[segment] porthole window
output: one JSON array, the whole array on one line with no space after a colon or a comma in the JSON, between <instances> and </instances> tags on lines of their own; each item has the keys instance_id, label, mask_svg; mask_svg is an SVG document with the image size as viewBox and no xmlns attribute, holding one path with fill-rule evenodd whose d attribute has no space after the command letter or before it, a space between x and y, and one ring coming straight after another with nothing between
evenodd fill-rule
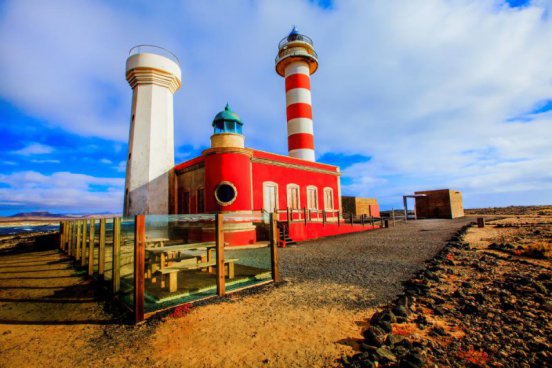
<instances>
[{"instance_id":1,"label":"porthole window","mask_svg":"<svg viewBox=\"0 0 552 368\"><path fill-rule=\"evenodd\" d=\"M224 182L219 183L215 189L214 195L217 203L223 206L227 206L231 204L236 200L237 196L237 189L232 183L227 181L222 181Z\"/></svg>"}]
</instances>

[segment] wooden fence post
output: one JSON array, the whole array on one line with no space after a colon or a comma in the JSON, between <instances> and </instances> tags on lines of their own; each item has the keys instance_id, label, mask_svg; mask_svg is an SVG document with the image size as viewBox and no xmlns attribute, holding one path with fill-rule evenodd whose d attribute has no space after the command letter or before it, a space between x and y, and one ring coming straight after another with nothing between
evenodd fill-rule
<instances>
[{"instance_id":1,"label":"wooden fence post","mask_svg":"<svg viewBox=\"0 0 552 368\"><path fill-rule=\"evenodd\" d=\"M84 220L83 224L82 237L82 244L81 261L80 265L83 267L85 266L87 259L87 230L88 220Z\"/></svg>"},{"instance_id":2,"label":"wooden fence post","mask_svg":"<svg viewBox=\"0 0 552 368\"><path fill-rule=\"evenodd\" d=\"M70 229L68 221L65 221L64 230L64 251L67 255L68 251L68 247L69 241L68 242L69 236L69 229Z\"/></svg>"},{"instance_id":3,"label":"wooden fence post","mask_svg":"<svg viewBox=\"0 0 552 368\"><path fill-rule=\"evenodd\" d=\"M271 213L270 218L271 227L270 225L270 236L271 258L271 263L272 279L276 283L280 281L279 277L278 256L278 249L277 249L279 241L279 231L277 225L277 218Z\"/></svg>"},{"instance_id":4,"label":"wooden fence post","mask_svg":"<svg viewBox=\"0 0 552 368\"><path fill-rule=\"evenodd\" d=\"M134 251L134 301L133 299L134 307L134 317L135 323L143 321L145 312L144 308L145 268L145 215L139 215L135 217Z\"/></svg>"},{"instance_id":5,"label":"wooden fence post","mask_svg":"<svg viewBox=\"0 0 552 368\"><path fill-rule=\"evenodd\" d=\"M288 207L286 207L287 215L287 220L289 224L292 220L290 212L290 208Z\"/></svg>"},{"instance_id":6,"label":"wooden fence post","mask_svg":"<svg viewBox=\"0 0 552 368\"><path fill-rule=\"evenodd\" d=\"M224 244L224 215L220 213L217 213L215 219L215 226L216 248L216 263L217 285L217 296L225 296L225 281Z\"/></svg>"},{"instance_id":7,"label":"wooden fence post","mask_svg":"<svg viewBox=\"0 0 552 368\"><path fill-rule=\"evenodd\" d=\"M112 292L114 295L118 293L120 289L120 251L121 229L121 217L113 218L113 244L112 267Z\"/></svg>"},{"instance_id":8,"label":"wooden fence post","mask_svg":"<svg viewBox=\"0 0 552 368\"><path fill-rule=\"evenodd\" d=\"M94 270L94 262L95 240L95 219L90 219L89 240L88 266L88 276L93 276Z\"/></svg>"},{"instance_id":9,"label":"wooden fence post","mask_svg":"<svg viewBox=\"0 0 552 368\"><path fill-rule=\"evenodd\" d=\"M81 242L81 222L79 219L76 223L77 228L76 232L76 236L75 255L75 260L78 261L80 260Z\"/></svg>"},{"instance_id":10,"label":"wooden fence post","mask_svg":"<svg viewBox=\"0 0 552 368\"><path fill-rule=\"evenodd\" d=\"M373 228L375 224L374 223L374 217L373 216L369 216L371 217L371 220L370 220L372 228Z\"/></svg>"},{"instance_id":11,"label":"wooden fence post","mask_svg":"<svg viewBox=\"0 0 552 368\"><path fill-rule=\"evenodd\" d=\"M107 219L104 218L100 219L99 240L98 263L98 274L102 276L103 277L105 265L105 246L106 224L106 220Z\"/></svg>"},{"instance_id":12,"label":"wooden fence post","mask_svg":"<svg viewBox=\"0 0 552 368\"><path fill-rule=\"evenodd\" d=\"M341 212L338 212L337 215L337 222L338 226L340 226L341 218Z\"/></svg>"},{"instance_id":13,"label":"wooden fence post","mask_svg":"<svg viewBox=\"0 0 552 368\"><path fill-rule=\"evenodd\" d=\"M394 209L392 209L392 213L393 227L395 227L395 214Z\"/></svg>"},{"instance_id":14,"label":"wooden fence post","mask_svg":"<svg viewBox=\"0 0 552 368\"><path fill-rule=\"evenodd\" d=\"M72 242L73 238L72 236L74 228L73 223L72 221L69 221L68 232L68 249L67 254L70 256L72 256Z\"/></svg>"},{"instance_id":15,"label":"wooden fence post","mask_svg":"<svg viewBox=\"0 0 552 368\"><path fill-rule=\"evenodd\" d=\"M58 248L61 250L63 250L63 222L60 221L59 226L59 239Z\"/></svg>"},{"instance_id":16,"label":"wooden fence post","mask_svg":"<svg viewBox=\"0 0 552 368\"><path fill-rule=\"evenodd\" d=\"M350 216L350 223L352 227L353 225L353 213L351 213Z\"/></svg>"},{"instance_id":17,"label":"wooden fence post","mask_svg":"<svg viewBox=\"0 0 552 368\"><path fill-rule=\"evenodd\" d=\"M307 223L307 210L305 206L303 209L304 221L305 226Z\"/></svg>"}]
</instances>

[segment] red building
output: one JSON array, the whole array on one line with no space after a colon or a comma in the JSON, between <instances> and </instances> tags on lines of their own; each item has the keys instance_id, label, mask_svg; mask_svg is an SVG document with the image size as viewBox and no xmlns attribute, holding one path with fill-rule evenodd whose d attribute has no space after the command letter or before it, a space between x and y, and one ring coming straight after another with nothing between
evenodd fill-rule
<instances>
[{"instance_id":1,"label":"red building","mask_svg":"<svg viewBox=\"0 0 552 368\"><path fill-rule=\"evenodd\" d=\"M237 216L255 211L265 214L277 211L279 219L285 226L290 237L297 241L319 237L369 229L369 226L344 225L341 221L341 206L340 169L336 166L314 162L314 142L310 88L310 75L316 71L318 63L311 39L294 30L280 42L278 56L276 60L276 72L285 77L286 91L288 140L289 157L244 147L243 122L228 106L213 119L214 133L211 137L211 148L203 151L201 156L175 166L170 185L171 199L169 205L172 213L186 214L223 212ZM261 235L257 226L251 221L237 221L225 227L225 240L232 245L254 244ZM207 240L214 236L214 228L207 225L196 229L194 237Z\"/></svg>"}]
</instances>

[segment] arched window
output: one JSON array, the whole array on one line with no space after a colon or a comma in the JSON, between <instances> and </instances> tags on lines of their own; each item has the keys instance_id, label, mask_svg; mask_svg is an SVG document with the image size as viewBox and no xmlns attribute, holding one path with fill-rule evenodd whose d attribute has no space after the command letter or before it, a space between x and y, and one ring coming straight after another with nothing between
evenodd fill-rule
<instances>
[{"instance_id":1,"label":"arched window","mask_svg":"<svg viewBox=\"0 0 552 368\"><path fill-rule=\"evenodd\" d=\"M317 187L315 186L308 186L307 189L307 209L312 210L318 210L318 196Z\"/></svg>"},{"instance_id":2,"label":"arched window","mask_svg":"<svg viewBox=\"0 0 552 368\"><path fill-rule=\"evenodd\" d=\"M333 189L328 187L327 187L325 188L324 189L324 209L327 210L333 210L334 208L334 204Z\"/></svg>"},{"instance_id":3,"label":"arched window","mask_svg":"<svg viewBox=\"0 0 552 368\"><path fill-rule=\"evenodd\" d=\"M299 186L296 184L288 184L287 187L287 207L293 210L296 209L296 210L300 209L300 194L299 190L300 190Z\"/></svg>"},{"instance_id":4,"label":"arched window","mask_svg":"<svg viewBox=\"0 0 552 368\"><path fill-rule=\"evenodd\" d=\"M274 182L263 182L263 209L268 212L274 212L275 209L278 209L278 184Z\"/></svg>"}]
</instances>

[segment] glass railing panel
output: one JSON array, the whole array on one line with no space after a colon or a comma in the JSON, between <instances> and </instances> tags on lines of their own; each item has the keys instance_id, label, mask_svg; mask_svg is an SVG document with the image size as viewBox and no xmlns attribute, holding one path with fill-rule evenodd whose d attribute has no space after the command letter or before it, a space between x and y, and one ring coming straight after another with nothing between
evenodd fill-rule
<instances>
[{"instance_id":1,"label":"glass railing panel","mask_svg":"<svg viewBox=\"0 0 552 368\"><path fill-rule=\"evenodd\" d=\"M225 241L224 256L225 262L224 266L226 291L228 292L256 285L270 281L272 277L271 270L271 249L268 237L262 240L253 235L260 232L257 227L264 227L266 233L270 234L269 225L265 218L267 213L259 212L246 213L224 214L224 235Z\"/></svg>"},{"instance_id":2,"label":"glass railing panel","mask_svg":"<svg viewBox=\"0 0 552 368\"><path fill-rule=\"evenodd\" d=\"M106 281L110 281L112 278L112 272L113 250L113 218L107 218L106 221L105 242L104 259L104 270L103 279Z\"/></svg>"},{"instance_id":3,"label":"glass railing panel","mask_svg":"<svg viewBox=\"0 0 552 368\"><path fill-rule=\"evenodd\" d=\"M120 255L120 289L119 293L121 300L129 306L133 306L134 280L134 244L135 222L135 217L125 217L121 219L121 232Z\"/></svg>"},{"instance_id":4,"label":"glass railing panel","mask_svg":"<svg viewBox=\"0 0 552 368\"><path fill-rule=\"evenodd\" d=\"M146 313L152 312L215 295L217 291L215 267L216 258L215 243L215 215L199 214L184 214L180 215L147 215L145 221L146 228L145 263L145 280L144 289Z\"/></svg>"},{"instance_id":5,"label":"glass railing panel","mask_svg":"<svg viewBox=\"0 0 552 368\"><path fill-rule=\"evenodd\" d=\"M95 219L94 228L94 242L93 263L93 272L95 276L98 274L99 268L99 252L100 226L100 219L98 218L99 219Z\"/></svg>"}]
</instances>

